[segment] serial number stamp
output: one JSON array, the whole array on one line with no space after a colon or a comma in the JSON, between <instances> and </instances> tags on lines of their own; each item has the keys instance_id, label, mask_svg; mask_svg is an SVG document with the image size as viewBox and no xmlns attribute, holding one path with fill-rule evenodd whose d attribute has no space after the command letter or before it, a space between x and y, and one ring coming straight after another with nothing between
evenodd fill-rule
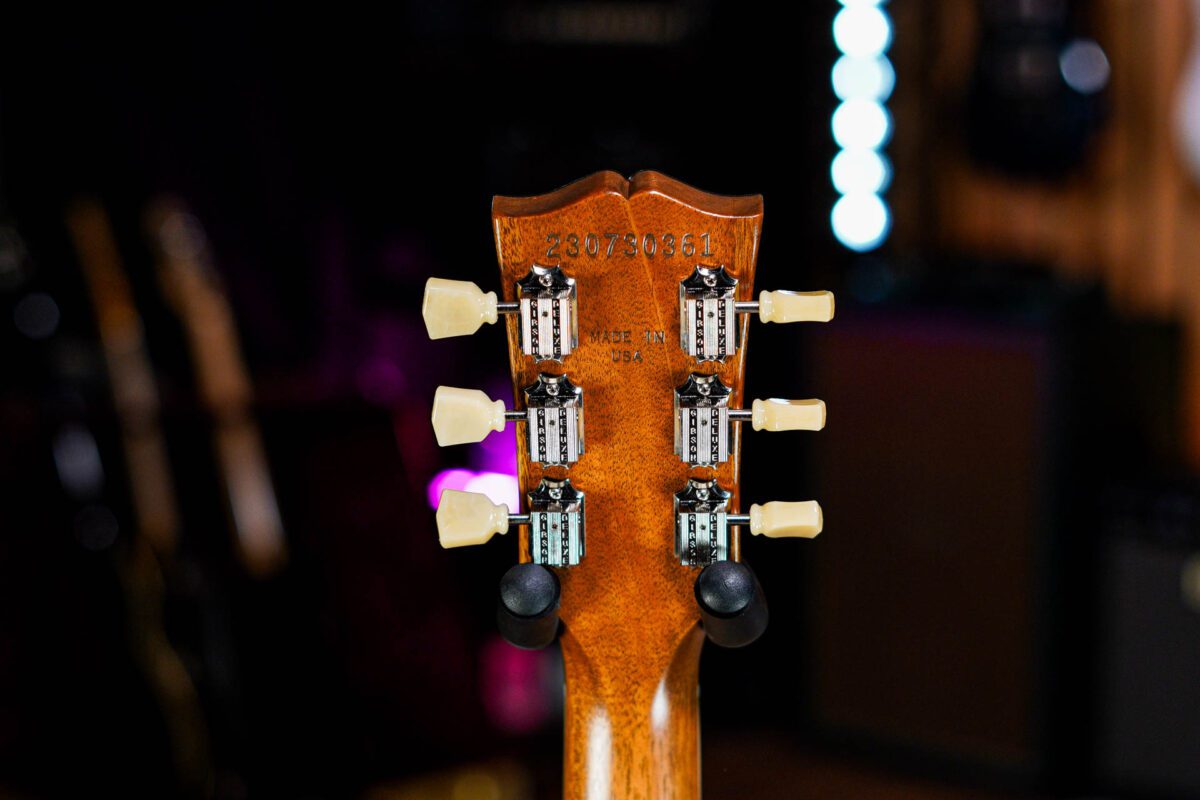
<instances>
[{"instance_id":1,"label":"serial number stamp","mask_svg":"<svg viewBox=\"0 0 1200 800\"><path fill-rule=\"evenodd\" d=\"M593 232L581 233L549 233L545 239L546 246L545 257L551 260L566 258L611 258L616 255L632 258L640 254L650 258L671 258L678 254L684 257L711 257L715 255L715 249L709 232L676 234L647 232L639 236L633 232Z\"/></svg>"}]
</instances>

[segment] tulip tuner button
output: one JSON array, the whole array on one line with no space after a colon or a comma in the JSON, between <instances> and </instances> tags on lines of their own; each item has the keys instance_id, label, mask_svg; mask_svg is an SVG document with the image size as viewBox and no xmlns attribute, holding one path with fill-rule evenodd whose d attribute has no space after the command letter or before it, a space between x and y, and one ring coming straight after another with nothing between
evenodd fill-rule
<instances>
[{"instance_id":1,"label":"tulip tuner button","mask_svg":"<svg viewBox=\"0 0 1200 800\"><path fill-rule=\"evenodd\" d=\"M761 291L758 301L736 302L735 293L738 281L727 273L724 266L709 267L697 266L691 275L680 283L680 344L685 353L701 361L723 361L734 354L739 344L736 314L757 313L761 322L789 323L794 322L829 322L834 316L834 296L828 291L807 292Z\"/></svg>"},{"instance_id":2,"label":"tulip tuner button","mask_svg":"<svg viewBox=\"0 0 1200 800\"><path fill-rule=\"evenodd\" d=\"M823 512L817 501L805 501L791 502L775 501L764 504L752 504L749 514L729 514L727 520L729 525L747 525L752 535L770 538L814 538L823 530Z\"/></svg>"},{"instance_id":3,"label":"tulip tuner button","mask_svg":"<svg viewBox=\"0 0 1200 800\"><path fill-rule=\"evenodd\" d=\"M538 361L560 361L575 349L578 342L577 296L575 280L565 275L559 267L534 265L529 273L516 283L516 302L500 302L495 292L484 292L473 282L430 278L427 282L421 311L430 337L435 339L473 334L485 323L496 323L499 314L520 314L520 341L522 352Z\"/></svg>"},{"instance_id":4,"label":"tulip tuner button","mask_svg":"<svg viewBox=\"0 0 1200 800\"><path fill-rule=\"evenodd\" d=\"M754 400L750 409L730 409L728 405L731 391L716 375L693 373L684 384L675 390L675 454L692 467L715 466L728 460L733 422L750 422L754 430L779 431L797 430L818 431L824 427L826 414L824 401L818 400L786 400L780 399Z\"/></svg>"},{"instance_id":5,"label":"tulip tuner button","mask_svg":"<svg viewBox=\"0 0 1200 800\"><path fill-rule=\"evenodd\" d=\"M568 466L575 463L584 451L583 422L583 391L563 375L539 374L537 381L524 389L525 411L508 411L501 400L492 400L483 391L442 386L436 390L432 409L432 423L439 446L480 442L491 432L502 430L508 421L525 422L530 459L545 466Z\"/></svg>"}]
</instances>

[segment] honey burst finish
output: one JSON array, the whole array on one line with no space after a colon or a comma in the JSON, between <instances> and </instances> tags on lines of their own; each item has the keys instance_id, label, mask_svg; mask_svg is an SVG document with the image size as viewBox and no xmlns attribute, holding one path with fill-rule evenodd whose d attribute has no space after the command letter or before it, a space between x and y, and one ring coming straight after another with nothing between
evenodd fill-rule
<instances>
[{"instance_id":1,"label":"honey burst finish","mask_svg":"<svg viewBox=\"0 0 1200 800\"><path fill-rule=\"evenodd\" d=\"M562 650L567 674L563 796L569 799L668 798L683 800L700 797L697 666L703 638L692 585L699 571L681 566L675 556L672 498L690 476L717 479L732 493L731 512L739 509L740 426L735 426L729 460L717 468L690 469L673 455L673 391L693 372L717 373L732 390L730 407L742 406L748 315L739 315L742 347L727 362L698 364L679 349L679 284L698 265L722 265L737 281L736 300L750 302L762 214L761 196L727 197L708 194L654 172L641 172L628 181L615 172L600 172L545 196L494 199L493 222L505 301L515 300L514 284L535 266L559 266L578 282L579 346L561 363L535 363L521 352L517 319L506 318L515 397L543 371L564 372L587 393L587 452L569 471L572 483L587 494L586 556L578 566L558 572L562 586ZM559 467L540 468L518 447L519 475L523 495L535 487L544 474L558 479L569 473ZM530 560L528 532L521 530L520 558ZM730 539L731 557L738 559L738 538L734 530Z\"/></svg>"}]
</instances>

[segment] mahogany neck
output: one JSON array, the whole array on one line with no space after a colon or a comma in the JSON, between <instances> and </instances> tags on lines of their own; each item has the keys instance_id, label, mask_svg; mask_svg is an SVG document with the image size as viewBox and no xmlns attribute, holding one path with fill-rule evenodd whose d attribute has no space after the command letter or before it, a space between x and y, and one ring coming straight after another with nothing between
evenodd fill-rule
<instances>
[{"instance_id":1,"label":"mahogany neck","mask_svg":"<svg viewBox=\"0 0 1200 800\"><path fill-rule=\"evenodd\" d=\"M574 800L697 800L700 796L700 760L698 680L699 656L705 636L698 626L688 632L675 648L651 650L650 643L627 639L619 643L619 652L605 652L603 658L589 658L568 630L561 639L566 675L566 697L564 743L564 799Z\"/></svg>"}]
</instances>

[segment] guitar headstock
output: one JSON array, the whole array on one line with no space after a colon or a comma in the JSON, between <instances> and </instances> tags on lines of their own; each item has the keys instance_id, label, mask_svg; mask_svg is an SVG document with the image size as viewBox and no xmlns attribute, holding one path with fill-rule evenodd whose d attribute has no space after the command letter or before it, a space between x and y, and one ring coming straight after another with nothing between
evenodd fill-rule
<instances>
[{"instance_id":1,"label":"guitar headstock","mask_svg":"<svg viewBox=\"0 0 1200 800\"><path fill-rule=\"evenodd\" d=\"M761 196L729 197L707 194L655 172L640 172L629 181L614 172L600 172L542 197L494 199L492 217L501 274L501 298L464 283L430 280L423 311L432 337L464 334L505 314L516 410L476 392L441 387L435 400L433 420L440 444L478 441L510 420L517 423L519 483L527 505L522 515L460 492L444 495L437 515L443 545L475 544L519 526L519 561L536 565L502 584L501 625L511 640L539 646L555 636L549 606L558 604L568 681L568 731L602 706L609 718L627 694L635 717L624 721L634 728L651 724L639 715L664 701L674 710L693 708L702 615L710 638L732 647L754 640L767 623L758 582L740 562L740 527L769 536L815 536L822 527L817 503L767 503L741 515L740 436L748 424L757 430L819 430L825 422L821 401L744 401L744 369L750 318L780 322L831 319L834 301L828 293L763 292L756 301L752 292L762 217ZM577 707L571 698L585 695L600 706Z\"/></svg>"}]
</instances>

